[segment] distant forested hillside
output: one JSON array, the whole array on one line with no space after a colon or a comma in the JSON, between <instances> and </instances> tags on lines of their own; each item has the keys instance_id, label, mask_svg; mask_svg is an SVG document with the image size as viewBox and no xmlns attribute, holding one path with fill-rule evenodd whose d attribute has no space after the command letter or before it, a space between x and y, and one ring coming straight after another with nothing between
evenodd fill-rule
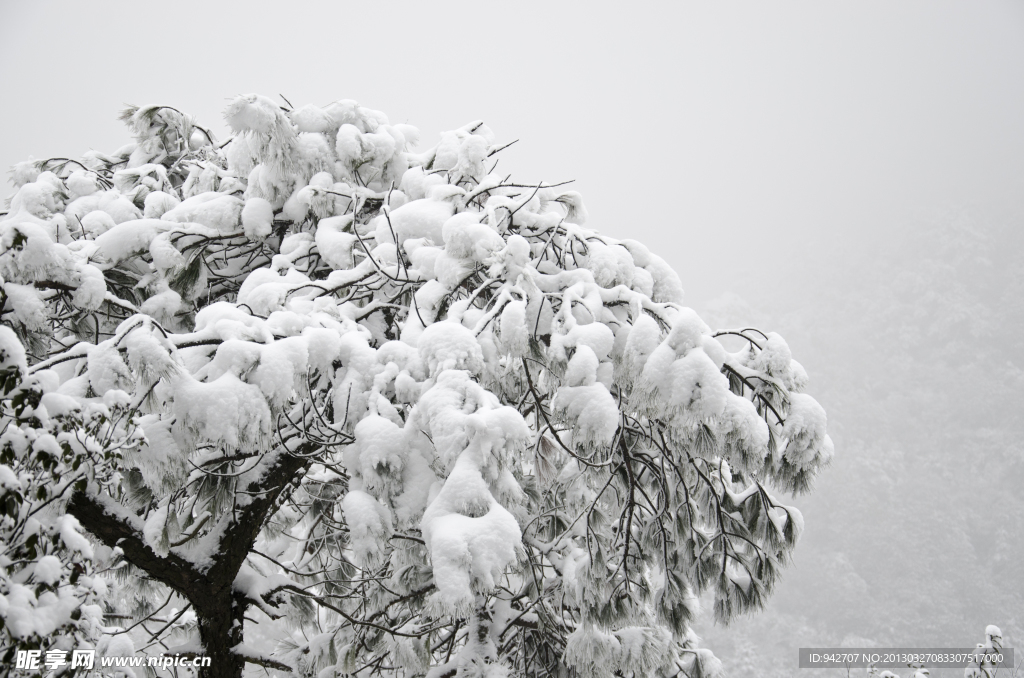
<instances>
[{"instance_id":1,"label":"distant forested hillside","mask_svg":"<svg viewBox=\"0 0 1024 678\"><path fill-rule=\"evenodd\" d=\"M701 314L715 327L755 324L781 332L801 358L827 412L836 450L834 467L823 473L813 495L795 500L807 522L796 557L765 614L736 622L728 633L705 626L704 637L734 676L791 676L796 671L796 647L833 645L945 647L972 646L981 639L986 624L1001 625L1007 647L1024 647L1024 226L1019 219L983 219L966 213L912 229L898 239L876 242L852 254L841 249L812 267L786 272L764 270L770 286L755 279L708 304ZM769 309L755 317L750 308Z\"/></svg>"}]
</instances>

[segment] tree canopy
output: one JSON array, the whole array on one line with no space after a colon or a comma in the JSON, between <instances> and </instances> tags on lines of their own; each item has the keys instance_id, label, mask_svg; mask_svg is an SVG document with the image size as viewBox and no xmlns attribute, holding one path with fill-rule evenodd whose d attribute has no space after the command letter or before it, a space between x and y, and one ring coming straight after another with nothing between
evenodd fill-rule
<instances>
[{"instance_id":1,"label":"tree canopy","mask_svg":"<svg viewBox=\"0 0 1024 678\"><path fill-rule=\"evenodd\" d=\"M804 491L833 454L823 409L803 390L808 378L779 335L747 327L714 331L682 303L682 284L666 262L639 242L613 239L587 228L582 196L559 185L517 183L495 173L496 155L504 147L481 121L444 133L436 145L417 154L418 131L350 101L293 109L258 95L237 97L224 112L234 134L223 144L175 108L152 106L124 111L136 140L115 152L21 163L12 171L16 192L1 223L3 425L0 465L0 605L3 651L96 644L105 653L210 655L210 676L238 676L248 669L310 676L715 675L721 666L689 627L701 595L708 591L720 621L762 606L799 536L803 518L776 495Z\"/></svg>"}]
</instances>

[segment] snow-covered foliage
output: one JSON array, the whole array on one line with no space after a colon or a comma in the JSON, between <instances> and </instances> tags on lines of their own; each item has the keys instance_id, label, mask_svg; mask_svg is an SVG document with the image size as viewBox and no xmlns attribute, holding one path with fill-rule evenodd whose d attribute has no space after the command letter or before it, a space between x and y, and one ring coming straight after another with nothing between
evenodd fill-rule
<instances>
[{"instance_id":1,"label":"snow-covered foliage","mask_svg":"<svg viewBox=\"0 0 1024 678\"><path fill-rule=\"evenodd\" d=\"M1000 669L1012 671L1014 676L1020 665L1012 665L1009 654L1002 654L1003 644L1002 632L998 626L988 625L985 630L985 642L976 644L972 659L964 669L964 678L993 678L1000 674ZM867 678L901 678L899 674L892 671L879 669L872 663L866 670ZM908 664L913 673L908 675L912 678L930 678L931 673L924 662L915 662Z\"/></svg>"},{"instance_id":2,"label":"snow-covered foliage","mask_svg":"<svg viewBox=\"0 0 1024 678\"><path fill-rule=\"evenodd\" d=\"M106 398L84 404L59 392L59 377L50 370L40 370L28 377L25 351L14 332L7 326L0 326L0 414L4 425L0 440L0 629L0 662L12 667L17 649L65 649L92 647L102 632L107 580L97 572L97 565L110 558L110 548L94 546L83 534L77 518L55 510L73 489L85 489L88 485L116 492L116 461L140 443L124 392L109 392Z\"/></svg>"},{"instance_id":3,"label":"snow-covered foliage","mask_svg":"<svg viewBox=\"0 0 1024 678\"><path fill-rule=\"evenodd\" d=\"M613 240L587 228L582 197L559 186L516 184L493 172L499 144L481 121L443 134L437 146L416 154L417 131L349 101L292 110L259 95L234 99L225 112L234 135L222 145L173 108L148 107L125 112L137 140L113 154L23 163L13 173L17 191L0 223L3 317L32 355L17 368L59 406L81 436L119 416L135 430L79 453L82 480L53 500L126 564L105 604L137 622L173 603L181 612L161 618L177 637L151 650L209 654L222 675L240 674L245 666L299 675L590 675L717 676L722 667L689 628L701 593L712 590L719 620L762 606L803 527L800 512L779 502L775 492L804 492L833 453L822 408L802 391L808 378L780 336L748 328L715 332L683 304L680 280L663 259L638 242ZM9 415L6 435L46 425ZM52 579L64 571L47 561L32 576Z\"/></svg>"},{"instance_id":4,"label":"snow-covered foliage","mask_svg":"<svg viewBox=\"0 0 1024 678\"><path fill-rule=\"evenodd\" d=\"M985 640L981 643L977 643L975 648L974 659L966 669L964 674L965 678L992 678L1000 673L1000 668L1011 669L1016 673L1020 666L1000 666L998 660L1001 656L1001 651L1003 647L1003 639L1002 632L998 626L988 625L985 630Z\"/></svg>"}]
</instances>

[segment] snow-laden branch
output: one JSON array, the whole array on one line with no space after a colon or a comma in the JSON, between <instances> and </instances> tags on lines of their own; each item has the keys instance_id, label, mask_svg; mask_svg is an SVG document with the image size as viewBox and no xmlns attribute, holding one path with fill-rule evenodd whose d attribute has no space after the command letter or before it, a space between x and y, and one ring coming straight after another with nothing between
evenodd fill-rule
<instances>
[{"instance_id":1,"label":"snow-laden branch","mask_svg":"<svg viewBox=\"0 0 1024 678\"><path fill-rule=\"evenodd\" d=\"M156 579L185 595L190 594L201 577L200 572L191 561L172 552L161 558L146 542L141 522L121 506L106 497L93 495L85 491L73 493L67 505L68 514L75 516L83 527L107 546L121 549L130 562Z\"/></svg>"}]
</instances>

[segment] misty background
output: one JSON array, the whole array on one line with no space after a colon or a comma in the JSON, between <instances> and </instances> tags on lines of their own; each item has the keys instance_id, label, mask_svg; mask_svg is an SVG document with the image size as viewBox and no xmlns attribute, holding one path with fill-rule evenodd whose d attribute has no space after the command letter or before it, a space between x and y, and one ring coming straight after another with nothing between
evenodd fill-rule
<instances>
[{"instance_id":1,"label":"misty background","mask_svg":"<svg viewBox=\"0 0 1024 678\"><path fill-rule=\"evenodd\" d=\"M698 631L735 676L795 675L798 646L974 646L989 623L1001 626L1007 645L1024 648L1024 237L1024 2L911 1L578 4L506 3L357 4L341 2L155 3L0 2L0 168L31 157L77 157L90 148L111 152L131 139L117 116L126 104L175 106L226 139L221 111L235 94L283 95L296 106L348 98L421 128L421 148L435 144L439 132L482 118L502 141L521 140L502 153L498 168L524 182L574 180L589 210L589 226L614 237L641 239L678 271L690 302L713 327L752 324L782 333L812 378L809 390L827 409L837 458L811 495L791 501L804 512L807 528L794 560L766 611L721 630L705 619Z\"/></svg>"}]
</instances>

